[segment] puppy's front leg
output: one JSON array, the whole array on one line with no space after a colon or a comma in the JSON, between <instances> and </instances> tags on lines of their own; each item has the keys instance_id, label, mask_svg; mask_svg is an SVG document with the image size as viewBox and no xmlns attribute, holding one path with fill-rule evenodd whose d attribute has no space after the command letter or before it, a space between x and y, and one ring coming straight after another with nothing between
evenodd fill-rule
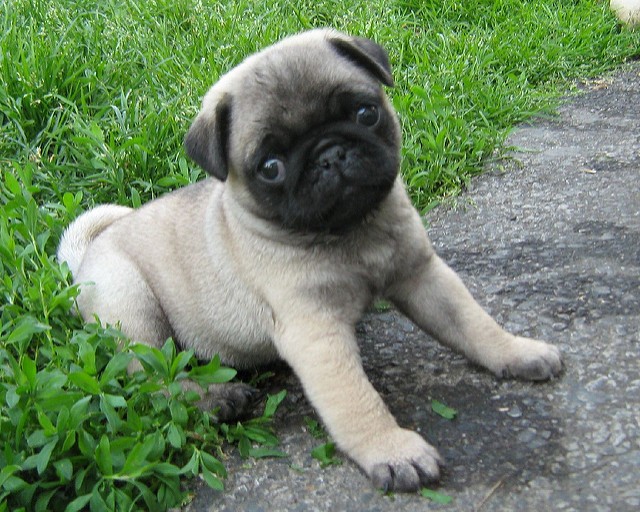
<instances>
[{"instance_id":1,"label":"puppy's front leg","mask_svg":"<svg viewBox=\"0 0 640 512\"><path fill-rule=\"evenodd\" d=\"M427 443L417 433L400 428L380 397L371 384L363 370L352 325L336 323L335 318L320 319L307 316L301 321L295 321L283 326L276 341L280 354L291 366L301 381L307 396L320 415L328 430L338 446L361 466L372 480L375 486L386 490L411 491L419 489L423 485L438 478L440 457L435 449Z\"/></svg>"},{"instance_id":2,"label":"puppy's front leg","mask_svg":"<svg viewBox=\"0 0 640 512\"><path fill-rule=\"evenodd\" d=\"M457 350L473 361L487 368L497 375L503 377L516 377L533 380L544 380L560 374L562 366L560 351L548 343L512 335L504 330L478 305L457 275L433 251L418 261L412 269L412 274L394 285L390 292L390 299L408 316L423 329L444 344Z\"/></svg>"}]
</instances>

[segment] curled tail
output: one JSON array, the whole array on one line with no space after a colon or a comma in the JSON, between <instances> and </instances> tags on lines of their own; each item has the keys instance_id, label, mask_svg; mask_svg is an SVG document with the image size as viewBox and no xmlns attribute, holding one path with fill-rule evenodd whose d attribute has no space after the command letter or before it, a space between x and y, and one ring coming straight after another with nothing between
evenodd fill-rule
<instances>
[{"instance_id":1,"label":"curled tail","mask_svg":"<svg viewBox=\"0 0 640 512\"><path fill-rule=\"evenodd\" d=\"M88 246L98 235L114 222L130 213L132 209L127 207L109 204L98 206L83 214L68 226L62 236L57 252L57 258L60 263L66 262L70 269L73 276L76 276L79 269Z\"/></svg>"}]
</instances>

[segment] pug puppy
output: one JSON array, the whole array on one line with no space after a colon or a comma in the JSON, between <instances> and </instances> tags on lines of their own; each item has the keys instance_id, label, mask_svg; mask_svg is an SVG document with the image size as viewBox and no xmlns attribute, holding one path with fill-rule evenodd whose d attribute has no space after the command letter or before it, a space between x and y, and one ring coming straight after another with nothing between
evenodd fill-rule
<instances>
[{"instance_id":1,"label":"pug puppy","mask_svg":"<svg viewBox=\"0 0 640 512\"><path fill-rule=\"evenodd\" d=\"M99 206L78 218L65 232L58 251L59 261L66 261L81 290L77 300L81 316L90 321L96 314L103 323L116 324L133 340L160 347L169 336L204 359L219 354L224 363L246 369L280 358L291 366L337 445L365 471L378 489L410 492L439 477L440 454L418 434L400 427L363 371L354 326L376 297L385 297L427 333L500 377L544 380L558 375L562 366L559 350L547 343L508 334L477 304L455 273L436 254L398 176L401 138L398 118L381 87L394 85L387 53L374 42L329 30L312 30L286 39L250 57L221 78L209 91L185 139L186 153L212 177L159 198L136 210L114 205ZM226 404L228 416L250 403L246 386L230 384L202 390L204 407Z\"/></svg>"}]
</instances>

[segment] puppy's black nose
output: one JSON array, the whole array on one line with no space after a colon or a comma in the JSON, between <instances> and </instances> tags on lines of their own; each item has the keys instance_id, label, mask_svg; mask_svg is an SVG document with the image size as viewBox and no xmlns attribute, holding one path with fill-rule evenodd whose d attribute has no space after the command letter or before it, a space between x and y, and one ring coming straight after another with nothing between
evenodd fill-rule
<instances>
[{"instance_id":1,"label":"puppy's black nose","mask_svg":"<svg viewBox=\"0 0 640 512\"><path fill-rule=\"evenodd\" d=\"M317 153L316 160L317 164L323 169L328 170L332 169L341 170L346 160L346 150L341 144L332 144L322 149Z\"/></svg>"}]
</instances>

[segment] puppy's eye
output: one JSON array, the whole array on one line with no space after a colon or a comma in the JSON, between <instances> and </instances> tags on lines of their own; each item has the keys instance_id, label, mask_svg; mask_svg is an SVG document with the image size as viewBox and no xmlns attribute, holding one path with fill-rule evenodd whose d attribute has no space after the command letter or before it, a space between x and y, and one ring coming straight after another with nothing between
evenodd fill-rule
<instances>
[{"instance_id":1,"label":"puppy's eye","mask_svg":"<svg viewBox=\"0 0 640 512\"><path fill-rule=\"evenodd\" d=\"M282 160L275 158L268 158L258 167L257 171L260 178L264 181L272 183L279 183L285 180L286 168Z\"/></svg>"},{"instance_id":2,"label":"puppy's eye","mask_svg":"<svg viewBox=\"0 0 640 512\"><path fill-rule=\"evenodd\" d=\"M378 122L380 118L380 114L378 108L374 105L363 105L358 108L356 115L356 121L357 123L367 127L371 127L375 126Z\"/></svg>"}]
</instances>

